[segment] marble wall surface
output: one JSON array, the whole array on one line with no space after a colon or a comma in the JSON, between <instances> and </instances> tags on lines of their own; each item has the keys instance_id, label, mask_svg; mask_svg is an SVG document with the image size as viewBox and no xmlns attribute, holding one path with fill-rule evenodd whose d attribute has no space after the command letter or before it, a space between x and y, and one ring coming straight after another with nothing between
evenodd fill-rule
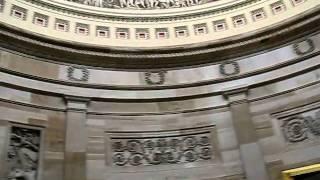
<instances>
[{"instance_id":1,"label":"marble wall surface","mask_svg":"<svg viewBox=\"0 0 320 180\"><path fill-rule=\"evenodd\" d=\"M234 121L228 106L192 112L166 113L157 108L158 113L151 113L139 111L150 104L159 108L161 103L123 103L119 102L114 106L114 102L92 102L92 108L89 102L86 118L85 131L81 131L77 128L70 130L76 137L85 135L88 137L71 143L76 147L85 142L85 160L86 176L88 180L116 180L127 179L129 175L131 179L155 179L164 180L170 179L175 180L179 179L196 180L221 179L240 179L245 177L245 172L243 168L238 136L235 130ZM291 117L303 117L311 119L310 123L319 123L318 113L320 107L319 84L314 85L267 98L257 99L252 99L248 96L251 117L258 143L263 153L263 159L271 179L280 179L280 170L310 164L318 161L320 156L319 152L320 144L319 137L310 130L308 138L294 142L288 141L283 121ZM1 175L4 180L8 172L7 158L11 127L16 125L28 128L40 128L43 133L39 165L39 173L40 179L64 179L65 153L65 146L66 114L66 104L58 101L53 97L48 96L40 101L37 93L25 93L24 95L16 93L15 101L9 99L1 93L1 149L0 153L2 161L1 166ZM147 140L156 136L177 137L184 137L184 134L198 134L201 129L208 126L214 128L210 130L212 135L210 139L214 152L209 160L175 163L166 163L157 165L147 164L136 166L114 166L112 146L112 140L119 138L133 140ZM250 90L253 94L259 91L269 92L267 86ZM27 103L18 102L18 98L23 98L31 100ZM112 105L114 109L103 112L100 110ZM299 132L291 132L292 136L299 136ZM14 93L14 89L6 88L9 92ZM97 104L103 106L96 109ZM78 162L79 158L72 160ZM167 103L169 109L171 103ZM50 104L57 107L49 107ZM241 129L242 132L248 129ZM75 166L80 165L76 162ZM126 151L135 152L131 150Z\"/></svg>"},{"instance_id":2,"label":"marble wall surface","mask_svg":"<svg viewBox=\"0 0 320 180\"><path fill-rule=\"evenodd\" d=\"M282 170L313 164L320 161L319 115L320 109L320 73L319 38L314 38L312 52L304 38L301 42L298 53L296 43L280 49L278 54L266 53L264 61L268 60L281 64L270 69L269 63L255 60L256 64L242 64L240 68L249 69L261 64L259 73L247 73L244 77L231 74L224 76L223 82L213 81L207 84L197 84L195 79L190 78L190 86L176 87L174 83L165 87L144 83L139 84L139 88L107 86L98 86L88 83L76 84L61 79L62 65L52 63L47 70L44 62L1 51L0 66L0 180L6 180L13 171L24 179L51 180L188 180L280 180ZM140 76L131 76L124 72L123 79L135 79ZM98 82L100 74L93 74L91 78ZM249 61L255 57L246 57L238 61ZM17 133L17 127L24 129L22 133ZM29 140L32 135L38 141L34 142ZM284 58L288 58L289 63L282 63ZM119 76L109 76L115 80ZM192 76L200 79L204 76L197 76ZM213 73L210 78L216 78Z\"/></svg>"}]
</instances>

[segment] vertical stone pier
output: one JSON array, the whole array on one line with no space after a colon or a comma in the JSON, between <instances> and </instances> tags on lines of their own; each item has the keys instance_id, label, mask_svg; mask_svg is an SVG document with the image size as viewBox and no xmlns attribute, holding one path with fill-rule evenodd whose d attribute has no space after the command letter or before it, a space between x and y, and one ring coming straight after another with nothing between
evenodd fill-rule
<instances>
[{"instance_id":1,"label":"vertical stone pier","mask_svg":"<svg viewBox=\"0 0 320 180\"><path fill-rule=\"evenodd\" d=\"M87 135L86 120L87 104L88 106L89 99L68 96L66 98L67 108L67 112L65 128L65 147L64 162L65 160L64 167L64 180L86 180L86 152L88 139Z\"/></svg>"},{"instance_id":2,"label":"vertical stone pier","mask_svg":"<svg viewBox=\"0 0 320 180\"><path fill-rule=\"evenodd\" d=\"M10 130L9 129L9 125L8 121L2 120L0 120L0 163L1 161L0 168L0 180L7 180L8 171L7 164L7 154L8 146L9 134Z\"/></svg>"},{"instance_id":3,"label":"vertical stone pier","mask_svg":"<svg viewBox=\"0 0 320 180\"><path fill-rule=\"evenodd\" d=\"M236 134L239 147L242 164L247 180L269 180L269 178L263 156L263 154L258 143L258 140L254 125L252 120L249 108L249 104L247 99L248 89L242 87L234 89L230 90L227 90L224 95L229 102L230 110L232 114L233 123Z\"/></svg>"}]
</instances>

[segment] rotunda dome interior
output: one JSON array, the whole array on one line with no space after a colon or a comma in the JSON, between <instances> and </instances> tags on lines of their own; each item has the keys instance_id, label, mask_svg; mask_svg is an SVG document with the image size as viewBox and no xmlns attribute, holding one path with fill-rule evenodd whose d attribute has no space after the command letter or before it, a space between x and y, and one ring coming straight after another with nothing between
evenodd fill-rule
<instances>
[{"instance_id":1,"label":"rotunda dome interior","mask_svg":"<svg viewBox=\"0 0 320 180\"><path fill-rule=\"evenodd\" d=\"M320 0L0 0L0 179L11 180L229 180L318 180L320 171Z\"/></svg>"}]
</instances>

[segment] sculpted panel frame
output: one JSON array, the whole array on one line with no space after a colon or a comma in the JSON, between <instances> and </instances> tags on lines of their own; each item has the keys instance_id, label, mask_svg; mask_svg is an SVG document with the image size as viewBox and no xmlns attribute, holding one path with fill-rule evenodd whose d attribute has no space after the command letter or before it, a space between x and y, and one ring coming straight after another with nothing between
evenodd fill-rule
<instances>
[{"instance_id":1,"label":"sculpted panel frame","mask_svg":"<svg viewBox=\"0 0 320 180\"><path fill-rule=\"evenodd\" d=\"M135 167L151 168L156 165L169 164L182 164L196 161L199 163L203 162L206 163L216 162L219 158L218 145L216 131L216 126L210 125L211 126L189 128L185 129L166 130L154 131L105 131L106 165L115 168L122 168L122 166ZM208 147L212 153L203 156L204 150L208 150ZM171 142L175 142L175 147ZM157 167L161 169L162 165Z\"/></svg>"},{"instance_id":2,"label":"sculpted panel frame","mask_svg":"<svg viewBox=\"0 0 320 180\"><path fill-rule=\"evenodd\" d=\"M38 131L39 133L39 140L38 151L37 155L26 148L25 149L20 155L20 159L24 153L25 157L30 163L30 156L37 158L36 162L37 164L34 180L40 180L42 176L43 168L44 148L44 142L45 132L44 127L30 124L22 124L14 122L8 122L6 136L6 142L3 144L7 145L4 147L3 156L1 158L3 169L1 172L1 176L5 178L8 178L10 173L8 159L11 142L12 137L11 134L13 128L17 128L26 129L33 131ZM23 172L15 172L18 174L23 174ZM31 155L29 156L25 155L26 154Z\"/></svg>"}]
</instances>

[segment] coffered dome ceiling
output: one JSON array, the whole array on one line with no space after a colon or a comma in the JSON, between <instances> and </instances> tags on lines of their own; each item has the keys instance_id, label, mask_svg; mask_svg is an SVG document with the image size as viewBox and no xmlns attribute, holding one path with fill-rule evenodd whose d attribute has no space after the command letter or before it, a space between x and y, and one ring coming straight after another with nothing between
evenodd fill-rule
<instances>
[{"instance_id":1,"label":"coffered dome ceiling","mask_svg":"<svg viewBox=\"0 0 320 180\"><path fill-rule=\"evenodd\" d=\"M11 0L5 1L1 0L0 18L1 26L0 38L2 47L34 56L55 61L110 68L123 69L178 68L182 67L209 64L235 57L244 56L285 44L289 42L318 31L320 4L319 0L76 0L72 2L65 0Z\"/></svg>"}]
</instances>

